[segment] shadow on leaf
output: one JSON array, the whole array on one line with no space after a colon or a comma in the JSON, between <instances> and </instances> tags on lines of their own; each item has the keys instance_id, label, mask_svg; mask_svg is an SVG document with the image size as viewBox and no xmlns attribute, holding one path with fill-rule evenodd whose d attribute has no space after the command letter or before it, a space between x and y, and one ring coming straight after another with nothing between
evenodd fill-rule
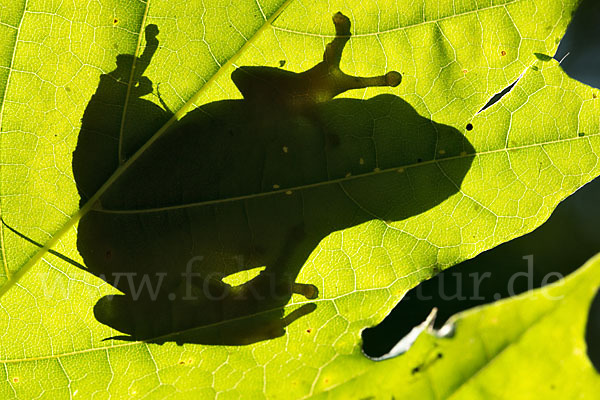
<instances>
[{"instance_id":1,"label":"shadow on leaf","mask_svg":"<svg viewBox=\"0 0 600 400\"><path fill-rule=\"evenodd\" d=\"M133 56L119 55L116 70L101 77L99 87L87 107L72 164L83 205L125 160L133 156L136 160L103 193L98 204L80 220L77 245L88 271L105 280L124 294L101 298L93 309L97 320L123 333L118 339L165 342L242 345L283 336L287 325L315 310L319 289L312 283L296 283L300 270L321 240L331 233L377 219L386 225L425 212L457 192L472 162L474 149L458 130L421 117L407 102L394 95L380 95L368 100L331 99L347 89L372 86L397 86L401 75L393 71L381 77L356 78L339 71L339 59L349 36L349 20L339 13L334 18L338 37L328 45L322 62L300 75L268 67L241 67L232 75L245 100L222 100L204 105L188 113L140 155L134 152L173 115L142 97L152 92L152 82L142 75L158 45L156 26L150 25L146 30L147 48L136 61L125 121L121 125ZM225 283L232 277L239 277L236 283ZM262 266L258 275L249 272Z\"/></svg>"}]
</instances>

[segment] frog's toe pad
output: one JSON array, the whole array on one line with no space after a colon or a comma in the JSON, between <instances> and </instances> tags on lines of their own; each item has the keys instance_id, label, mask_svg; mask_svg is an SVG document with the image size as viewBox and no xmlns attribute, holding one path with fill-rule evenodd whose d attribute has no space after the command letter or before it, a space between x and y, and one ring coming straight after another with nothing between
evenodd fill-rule
<instances>
[{"instance_id":1,"label":"frog's toe pad","mask_svg":"<svg viewBox=\"0 0 600 400\"><path fill-rule=\"evenodd\" d=\"M387 86L394 87L398 86L401 82L402 78L401 74L395 71L391 71L386 74L385 77L387 85Z\"/></svg>"}]
</instances>

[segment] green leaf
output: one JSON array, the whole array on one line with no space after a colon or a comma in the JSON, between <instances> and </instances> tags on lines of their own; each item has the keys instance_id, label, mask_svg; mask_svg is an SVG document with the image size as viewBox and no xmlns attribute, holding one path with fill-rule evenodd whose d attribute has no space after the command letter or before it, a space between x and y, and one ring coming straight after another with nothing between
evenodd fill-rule
<instances>
[{"instance_id":1,"label":"green leaf","mask_svg":"<svg viewBox=\"0 0 600 400\"><path fill-rule=\"evenodd\" d=\"M508 398L513 399L594 397L600 388L600 377L588 357L588 350L585 339L589 308L600 287L600 255L595 257L570 276L543 288L530 291L518 296L463 312L452 317L447 324L456 333L451 337L437 337L435 332L422 333L407 354L375 364L364 373L356 376L321 396L335 398L366 398L384 393L401 398L446 398L451 399Z\"/></svg>"},{"instance_id":2,"label":"green leaf","mask_svg":"<svg viewBox=\"0 0 600 400\"><path fill-rule=\"evenodd\" d=\"M170 395L305 397L333 388L374 367L360 352L360 329L378 323L409 289L441 270L535 228L545 221L560 201L600 173L598 163L600 122L598 92L567 77L556 62L541 56L553 54L578 1L426 2L402 7L391 2L207 1L174 5L167 1L130 2L104 0L87 4L46 1L13 2L0 10L0 52L2 249L0 352L6 378L1 397L144 397L161 398ZM320 289L315 310L288 325L284 336L243 346L221 346L105 340L121 333L97 321L93 311L99 300L116 289L73 264L89 264L79 253L77 223L93 214L101 195L109 195L121 176L125 177L170 127L192 107L241 96L229 78L236 65L279 65L282 59L291 71L304 71L322 59L323 49L334 33L330 17L339 10L351 16L353 33L340 66L348 73L366 76L398 70L404 79L397 88L374 88L345 93L346 100L327 104L324 111L340 134L356 133L367 137L382 127L382 151L393 167L379 167L377 157L351 156L358 172L339 181L361 207L370 211L374 218L355 226L345 220L343 231L330 232L313 250L296 279ZM86 170L98 172L100 189L81 202L72 166L82 124L101 75L109 75L119 54L142 55L146 44L145 27L157 24L159 46L144 74L154 83L154 93L144 96L146 110L137 109L130 72L114 95L113 111L95 116L121 132L141 139L141 143L120 143L129 159L113 175L105 175L106 158L84 158L92 164ZM410 160L410 151L393 160L390 126L403 121L433 121L421 142L417 136L408 141L429 155L420 163ZM457 146L431 149L433 126L464 135L475 154L456 152ZM156 88L159 83L161 99L176 115L149 121L143 118L160 105ZM327 217L345 207L320 195L321 203L312 208ZM498 103L479 113L490 98L521 76L516 86ZM296 295L284 311L289 315L309 302ZM381 220L391 209L409 213L403 217ZM404 181L392 191L386 181L393 175ZM383 102L379 94L401 97L405 102ZM359 103L353 114L338 112L345 109ZM405 110L394 115L394 104Z\"/></svg>"}]
</instances>

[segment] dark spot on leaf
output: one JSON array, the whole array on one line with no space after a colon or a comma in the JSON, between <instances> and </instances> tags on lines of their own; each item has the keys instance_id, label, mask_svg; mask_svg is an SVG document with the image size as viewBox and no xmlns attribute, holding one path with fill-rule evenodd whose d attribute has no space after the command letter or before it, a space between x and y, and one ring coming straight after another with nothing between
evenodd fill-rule
<instances>
[{"instance_id":1,"label":"dark spot on leaf","mask_svg":"<svg viewBox=\"0 0 600 400\"><path fill-rule=\"evenodd\" d=\"M19 378L18 377L14 377L12 381L14 382L12 383L18 383L19 382Z\"/></svg>"},{"instance_id":2,"label":"dark spot on leaf","mask_svg":"<svg viewBox=\"0 0 600 400\"><path fill-rule=\"evenodd\" d=\"M597 94L595 93L593 93L592 96L595 100L597 98Z\"/></svg>"},{"instance_id":3,"label":"dark spot on leaf","mask_svg":"<svg viewBox=\"0 0 600 400\"><path fill-rule=\"evenodd\" d=\"M552 58L551 56L541 53L534 53L535 56L540 60L546 62L551 60Z\"/></svg>"},{"instance_id":4,"label":"dark spot on leaf","mask_svg":"<svg viewBox=\"0 0 600 400\"><path fill-rule=\"evenodd\" d=\"M420 372L421 366L417 366L413 368L411 372L414 375L419 372Z\"/></svg>"},{"instance_id":5,"label":"dark spot on leaf","mask_svg":"<svg viewBox=\"0 0 600 400\"><path fill-rule=\"evenodd\" d=\"M70 92L71 90L69 86L65 86L65 90L66 92Z\"/></svg>"},{"instance_id":6,"label":"dark spot on leaf","mask_svg":"<svg viewBox=\"0 0 600 400\"><path fill-rule=\"evenodd\" d=\"M501 56L505 56L507 54L506 51L502 50L501 52Z\"/></svg>"},{"instance_id":7,"label":"dark spot on leaf","mask_svg":"<svg viewBox=\"0 0 600 400\"><path fill-rule=\"evenodd\" d=\"M531 69L535 71L539 71L539 68L536 66L532 66Z\"/></svg>"},{"instance_id":8,"label":"dark spot on leaf","mask_svg":"<svg viewBox=\"0 0 600 400\"><path fill-rule=\"evenodd\" d=\"M443 353L438 353L437 356L438 359L442 359L443 357Z\"/></svg>"},{"instance_id":9,"label":"dark spot on leaf","mask_svg":"<svg viewBox=\"0 0 600 400\"><path fill-rule=\"evenodd\" d=\"M280 60L279 62L279 66L282 67L286 64L286 61L284 60Z\"/></svg>"},{"instance_id":10,"label":"dark spot on leaf","mask_svg":"<svg viewBox=\"0 0 600 400\"><path fill-rule=\"evenodd\" d=\"M118 19L116 18L113 19L113 24L117 25L116 24L118 23Z\"/></svg>"},{"instance_id":11,"label":"dark spot on leaf","mask_svg":"<svg viewBox=\"0 0 600 400\"><path fill-rule=\"evenodd\" d=\"M181 365L184 365L186 363L183 361L179 361L180 366Z\"/></svg>"},{"instance_id":12,"label":"dark spot on leaf","mask_svg":"<svg viewBox=\"0 0 600 400\"><path fill-rule=\"evenodd\" d=\"M579 133L578 134L579 137L584 137L585 135L585 133L583 132L581 132Z\"/></svg>"},{"instance_id":13,"label":"dark spot on leaf","mask_svg":"<svg viewBox=\"0 0 600 400\"><path fill-rule=\"evenodd\" d=\"M469 131L473 130L473 125L470 123L469 122L466 126L466 130Z\"/></svg>"},{"instance_id":14,"label":"dark spot on leaf","mask_svg":"<svg viewBox=\"0 0 600 400\"><path fill-rule=\"evenodd\" d=\"M557 387L553 384L551 384L550 387L550 389L555 390L556 388Z\"/></svg>"},{"instance_id":15,"label":"dark spot on leaf","mask_svg":"<svg viewBox=\"0 0 600 400\"><path fill-rule=\"evenodd\" d=\"M310 328L305 331L310 334L312 331L312 329Z\"/></svg>"}]
</instances>

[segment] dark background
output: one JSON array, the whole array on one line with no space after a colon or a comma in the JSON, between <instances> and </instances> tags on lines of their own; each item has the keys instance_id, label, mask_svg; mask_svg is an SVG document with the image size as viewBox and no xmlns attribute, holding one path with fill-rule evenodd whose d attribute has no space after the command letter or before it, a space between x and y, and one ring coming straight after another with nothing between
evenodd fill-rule
<instances>
[{"instance_id":1,"label":"dark background","mask_svg":"<svg viewBox=\"0 0 600 400\"><path fill-rule=\"evenodd\" d=\"M600 224L600 177L580 189L561 203L546 223L531 233L503 244L441 273L409 292L380 325L363 331L364 351L370 356L380 356L386 353L406 334L425 319L433 307L439 307L435 327L439 327L451 316L460 311L526 291L530 286L539 287L547 273L558 272L564 276L571 273L600 251L600 236L597 231ZM600 3L596 0L584 0L571 22L554 58L562 61L561 65L568 75L590 86L600 89ZM597 296L591 308L587 334L588 347L597 353L598 344L590 341L597 337L600 323L600 296ZM533 257L533 278L530 283L524 276L513 279L513 291L510 290L510 279L515 273L528 271L527 255ZM479 296L474 292L473 277L468 275L476 272L480 275L488 271L492 277L482 280L479 290ZM598 367L598 354L594 357L589 355ZM460 294L468 299L462 301L456 297ZM483 300L472 300L475 296ZM556 280L556 276L548 282Z\"/></svg>"}]
</instances>

